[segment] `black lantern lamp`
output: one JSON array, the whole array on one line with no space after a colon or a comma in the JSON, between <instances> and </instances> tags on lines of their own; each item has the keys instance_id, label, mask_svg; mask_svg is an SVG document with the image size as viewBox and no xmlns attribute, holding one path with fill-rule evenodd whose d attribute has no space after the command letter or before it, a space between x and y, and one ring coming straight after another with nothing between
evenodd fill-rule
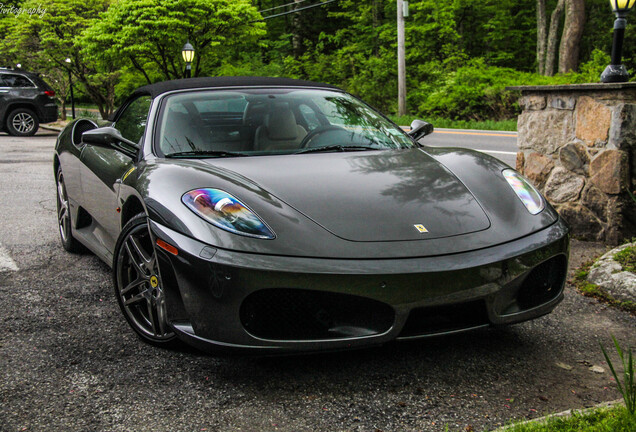
<instances>
[{"instance_id":1,"label":"black lantern lamp","mask_svg":"<svg viewBox=\"0 0 636 432\"><path fill-rule=\"evenodd\" d=\"M627 14L636 2L636 0L610 0L611 7L616 16L614 24L613 42L611 56L611 64L609 64L601 75L601 82L605 83L620 82L625 82L629 80L629 75L624 65L621 64L622 48L626 23L626 18Z\"/></svg>"},{"instance_id":2,"label":"black lantern lamp","mask_svg":"<svg viewBox=\"0 0 636 432\"><path fill-rule=\"evenodd\" d=\"M187 78L191 77L191 64L194 58L195 51L193 47L188 40L182 49L182 57L186 64L186 68L185 77ZM635 2L636 0L630 0Z\"/></svg>"}]
</instances>

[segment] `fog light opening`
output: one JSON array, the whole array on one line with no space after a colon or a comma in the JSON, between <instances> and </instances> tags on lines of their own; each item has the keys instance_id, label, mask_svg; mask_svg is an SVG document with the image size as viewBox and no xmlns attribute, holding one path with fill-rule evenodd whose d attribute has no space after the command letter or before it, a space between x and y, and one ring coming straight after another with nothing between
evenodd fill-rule
<instances>
[{"instance_id":1,"label":"fog light opening","mask_svg":"<svg viewBox=\"0 0 636 432\"><path fill-rule=\"evenodd\" d=\"M517 298L517 302L521 310L525 310L533 308L549 302L558 297L562 290L565 281L566 265L566 258L562 255L558 255L540 264L530 271L520 287Z\"/></svg>"}]
</instances>

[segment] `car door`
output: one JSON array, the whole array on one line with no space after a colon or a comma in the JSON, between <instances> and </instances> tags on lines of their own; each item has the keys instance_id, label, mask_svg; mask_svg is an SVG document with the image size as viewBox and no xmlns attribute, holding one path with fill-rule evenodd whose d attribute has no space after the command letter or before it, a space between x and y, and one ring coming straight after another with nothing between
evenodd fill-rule
<instances>
[{"instance_id":1,"label":"car door","mask_svg":"<svg viewBox=\"0 0 636 432\"><path fill-rule=\"evenodd\" d=\"M93 219L93 235L100 244L110 255L113 251L120 229L120 223L117 200L121 179L124 174L134 167L137 162L117 149L86 144L80 156L81 174L82 201L84 208ZM137 144L141 147L151 101L150 96L141 96L128 103L116 120L113 127L119 130L123 137Z\"/></svg>"}]
</instances>

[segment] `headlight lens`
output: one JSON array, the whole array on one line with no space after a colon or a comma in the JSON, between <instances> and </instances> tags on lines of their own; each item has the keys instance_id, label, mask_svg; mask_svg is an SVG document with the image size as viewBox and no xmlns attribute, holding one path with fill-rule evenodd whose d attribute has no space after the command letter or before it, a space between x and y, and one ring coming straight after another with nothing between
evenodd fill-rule
<instances>
[{"instance_id":1,"label":"headlight lens","mask_svg":"<svg viewBox=\"0 0 636 432\"><path fill-rule=\"evenodd\" d=\"M538 214L544 209L545 205L544 200L536 189L522 176L514 170L510 169L506 169L502 173L505 178L516 194L531 214Z\"/></svg>"},{"instance_id":2,"label":"headlight lens","mask_svg":"<svg viewBox=\"0 0 636 432\"><path fill-rule=\"evenodd\" d=\"M182 196L182 202L191 210L205 220L219 228L236 234L263 239L272 239L276 237L273 232L264 222L264 221L239 200L228 193L218 189L206 188L191 190Z\"/></svg>"}]
</instances>

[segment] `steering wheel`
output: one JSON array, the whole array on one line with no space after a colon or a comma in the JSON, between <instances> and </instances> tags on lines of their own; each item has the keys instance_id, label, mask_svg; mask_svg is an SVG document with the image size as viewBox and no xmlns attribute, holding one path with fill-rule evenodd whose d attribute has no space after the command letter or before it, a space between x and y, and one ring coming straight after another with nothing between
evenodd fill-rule
<instances>
[{"instance_id":1,"label":"steering wheel","mask_svg":"<svg viewBox=\"0 0 636 432\"><path fill-rule=\"evenodd\" d=\"M300 149L307 148L310 141L323 134L327 132L336 131L346 131L344 128L337 126L330 125L330 126L319 127L309 132L303 139L300 143Z\"/></svg>"}]
</instances>

